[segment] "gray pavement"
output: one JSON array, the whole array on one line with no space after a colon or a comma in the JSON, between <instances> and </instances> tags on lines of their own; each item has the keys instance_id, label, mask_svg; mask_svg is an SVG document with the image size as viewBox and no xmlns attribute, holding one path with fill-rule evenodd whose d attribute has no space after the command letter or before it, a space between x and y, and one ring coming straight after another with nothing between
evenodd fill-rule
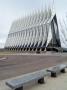
<instances>
[{"instance_id":1,"label":"gray pavement","mask_svg":"<svg viewBox=\"0 0 67 90\"><path fill-rule=\"evenodd\" d=\"M26 86L25 85L24 90L67 90L67 69L65 74L61 74L56 78L52 78L48 76L46 78L46 83L41 85L36 83L37 82L32 82L31 86L30 83ZM0 80L0 90L13 90L11 89L7 86L5 85L5 81L7 80ZM45 78L44 77L44 79L45 79ZM29 86L28 87L28 85L29 85Z\"/></svg>"},{"instance_id":2,"label":"gray pavement","mask_svg":"<svg viewBox=\"0 0 67 90\"><path fill-rule=\"evenodd\" d=\"M7 55L0 58L0 80L6 79L9 78L20 75L27 73L33 72L39 70L43 69L56 65L56 64L67 63L67 54L63 55L58 53L57 55L57 53L49 54L51 53L45 55L45 54L40 55L42 54L32 55L27 54L29 55L25 54L21 55Z\"/></svg>"}]
</instances>

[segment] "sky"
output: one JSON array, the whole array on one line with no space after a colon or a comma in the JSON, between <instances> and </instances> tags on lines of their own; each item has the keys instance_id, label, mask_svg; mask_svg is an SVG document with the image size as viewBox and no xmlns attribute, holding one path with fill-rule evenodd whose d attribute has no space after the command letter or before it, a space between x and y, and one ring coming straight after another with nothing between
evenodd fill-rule
<instances>
[{"instance_id":1,"label":"sky","mask_svg":"<svg viewBox=\"0 0 67 90\"><path fill-rule=\"evenodd\" d=\"M58 24L60 20L63 24L63 19L67 20L66 19L66 17L65 19L67 12L67 0L0 0L0 47L3 47L6 41L8 33L9 33L10 28L13 21L17 19L25 16L33 12L38 10L39 9L44 9L46 7L50 5L52 7L54 7L54 9L57 15L58 20ZM63 37L61 39L65 37L63 35ZM63 25L64 27L66 26L64 25ZM63 43L62 44L64 47ZM60 34L62 34L61 32ZM65 33L66 35L66 32Z\"/></svg>"}]
</instances>

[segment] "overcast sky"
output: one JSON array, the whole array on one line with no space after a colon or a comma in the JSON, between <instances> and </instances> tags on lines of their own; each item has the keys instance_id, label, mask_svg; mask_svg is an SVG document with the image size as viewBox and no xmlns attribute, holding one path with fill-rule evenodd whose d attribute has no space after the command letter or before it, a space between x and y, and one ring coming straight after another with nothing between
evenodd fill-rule
<instances>
[{"instance_id":1,"label":"overcast sky","mask_svg":"<svg viewBox=\"0 0 67 90\"><path fill-rule=\"evenodd\" d=\"M44 9L46 4L46 6L51 5L52 7L53 3L53 0L0 0L0 44L1 42L0 47L4 46L3 45L3 43L5 43L8 33L10 29L11 25L14 20L24 16L25 15L29 14L36 10L44 8L42 9ZM65 16L67 12L67 0L54 0L54 8L58 18L58 22L60 18L61 19L65 18L64 14Z\"/></svg>"}]
</instances>

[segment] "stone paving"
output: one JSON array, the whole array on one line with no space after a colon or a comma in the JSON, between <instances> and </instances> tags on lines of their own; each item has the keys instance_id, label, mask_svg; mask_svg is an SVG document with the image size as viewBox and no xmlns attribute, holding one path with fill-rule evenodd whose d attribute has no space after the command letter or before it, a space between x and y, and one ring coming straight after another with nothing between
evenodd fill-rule
<instances>
[{"instance_id":1,"label":"stone paving","mask_svg":"<svg viewBox=\"0 0 67 90\"><path fill-rule=\"evenodd\" d=\"M56 78L51 78L50 76L46 77L46 83L41 85L36 83L31 82L34 83L30 85L30 83L29 82L29 86L24 87L24 90L67 90L67 69L65 74L61 74ZM5 85L5 81L7 80L0 80L0 90L13 90L11 89L7 86ZM44 79L45 79L45 78L44 77Z\"/></svg>"}]
</instances>

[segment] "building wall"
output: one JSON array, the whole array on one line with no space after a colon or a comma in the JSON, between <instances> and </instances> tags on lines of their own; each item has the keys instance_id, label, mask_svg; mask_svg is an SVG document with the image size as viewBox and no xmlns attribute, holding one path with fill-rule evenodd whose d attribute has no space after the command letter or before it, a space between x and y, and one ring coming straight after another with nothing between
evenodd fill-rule
<instances>
[{"instance_id":1,"label":"building wall","mask_svg":"<svg viewBox=\"0 0 67 90\"><path fill-rule=\"evenodd\" d=\"M48 44L51 43L52 42L51 40L53 40L53 42L53 43L58 44L56 41L57 40L59 40L59 34L56 33L60 33L58 31L58 27L57 23L56 14L52 15L51 9L47 9L49 10L41 11L36 12L38 13L33 14L30 16L25 17L22 19L21 19L14 21L12 25L9 33L8 36L5 46L5 48L14 49L12 48L16 49L14 48L18 49L16 48L21 49L25 49L23 50L27 49L25 50L32 49L40 49L44 48L44 49L48 46L50 45ZM52 37L51 39L50 41L49 40L46 39L49 37L48 34L50 29L51 29L51 33ZM46 42L49 41L48 43Z\"/></svg>"}]
</instances>

